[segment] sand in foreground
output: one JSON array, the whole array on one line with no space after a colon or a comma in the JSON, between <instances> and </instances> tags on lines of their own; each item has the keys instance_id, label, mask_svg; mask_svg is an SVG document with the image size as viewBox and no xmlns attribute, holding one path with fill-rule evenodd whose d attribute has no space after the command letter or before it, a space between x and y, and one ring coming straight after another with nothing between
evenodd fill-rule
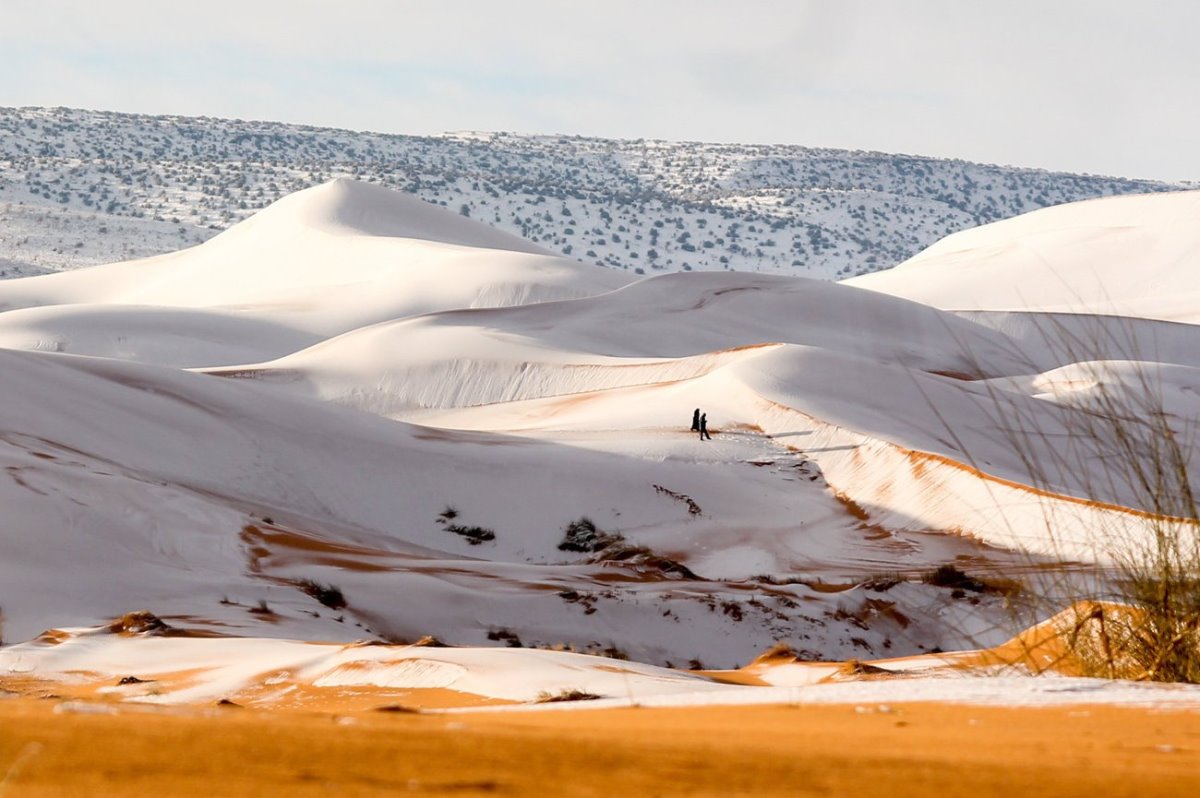
<instances>
[{"instance_id":1,"label":"sand in foreground","mask_svg":"<svg viewBox=\"0 0 1200 798\"><path fill-rule=\"evenodd\" d=\"M1095 707L1007 709L929 704L675 709L649 709L436 715L372 712L342 715L233 709L145 710L123 707L118 714L54 711L63 704L47 700L0 700L0 792L1 796L182 795L445 795L628 796L829 795L896 796L1133 795L1140 796L1193 795L1200 791L1200 713Z\"/></svg>"}]
</instances>

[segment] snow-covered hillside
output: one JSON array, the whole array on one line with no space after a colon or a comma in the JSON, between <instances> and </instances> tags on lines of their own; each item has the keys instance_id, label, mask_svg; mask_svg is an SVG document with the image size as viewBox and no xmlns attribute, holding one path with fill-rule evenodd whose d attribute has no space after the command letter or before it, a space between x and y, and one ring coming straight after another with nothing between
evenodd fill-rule
<instances>
[{"instance_id":1,"label":"snow-covered hillside","mask_svg":"<svg viewBox=\"0 0 1200 798\"><path fill-rule=\"evenodd\" d=\"M342 176L394 188L508 232L569 258L643 274L689 270L755 271L830 279L886 269L950 233L1038 208L1090 197L1172 189L1158 182L1063 174L901 155L776 146L530 136L496 133L411 137L230 120L142 116L64 109L0 109L0 276L31 274L164 253L202 241L285 195Z\"/></svg>"}]
</instances>

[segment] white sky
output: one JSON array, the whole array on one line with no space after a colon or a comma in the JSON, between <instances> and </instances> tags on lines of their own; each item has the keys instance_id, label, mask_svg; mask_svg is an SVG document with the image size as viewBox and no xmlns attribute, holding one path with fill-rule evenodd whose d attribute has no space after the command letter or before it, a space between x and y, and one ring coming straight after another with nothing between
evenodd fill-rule
<instances>
[{"instance_id":1,"label":"white sky","mask_svg":"<svg viewBox=\"0 0 1200 798\"><path fill-rule=\"evenodd\" d=\"M964 0L610 0L576 3L569 0L321 0L199 0L189 3L136 0L4 0L0 8L0 105L60 105L111 110L276 120L397 133L431 133L464 129L860 148L1123 176L1200 180L1200 45L1200 4L1194 0L1015 0L981 3Z\"/></svg>"}]
</instances>

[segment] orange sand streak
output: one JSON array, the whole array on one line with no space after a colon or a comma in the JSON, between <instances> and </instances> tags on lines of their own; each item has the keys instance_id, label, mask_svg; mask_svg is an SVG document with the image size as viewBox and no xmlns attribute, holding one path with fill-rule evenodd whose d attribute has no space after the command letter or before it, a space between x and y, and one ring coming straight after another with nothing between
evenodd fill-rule
<instances>
[{"instance_id":1,"label":"orange sand streak","mask_svg":"<svg viewBox=\"0 0 1200 798\"><path fill-rule=\"evenodd\" d=\"M1197 520L1157 514L1152 512L1101 501L1081 498L1042 489L1012 480L986 473L970 465L942 455L896 447L914 463L914 468L919 467L922 461L933 462L972 474L980 479L1034 495L1081 506L1129 515L1138 518L1161 522L1194 525L1200 524Z\"/></svg>"}]
</instances>

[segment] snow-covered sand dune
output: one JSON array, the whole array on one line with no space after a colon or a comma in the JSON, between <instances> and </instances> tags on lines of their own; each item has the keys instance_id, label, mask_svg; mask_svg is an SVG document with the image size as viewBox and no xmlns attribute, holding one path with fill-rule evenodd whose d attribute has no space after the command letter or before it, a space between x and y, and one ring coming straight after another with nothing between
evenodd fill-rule
<instances>
[{"instance_id":1,"label":"snow-covered sand dune","mask_svg":"<svg viewBox=\"0 0 1200 798\"><path fill-rule=\"evenodd\" d=\"M849 651L852 637L878 642L906 631L888 623L864 636L848 621L825 628L839 609L856 612L867 598L860 590L828 599L800 584L762 590L710 581L825 567L883 570L905 562L916 571L955 551L952 542L926 551L889 538L871 542L803 458L752 432L697 452L693 436L651 423L609 437L597 450L571 442L414 426L281 394L267 386L136 364L58 354L0 352L7 379L0 390L1 454L9 479L0 480L7 516L2 563L10 634L28 637L63 615L95 618L129 606L153 606L162 613L202 615L231 629L265 625L276 633L296 634L296 624L322 636L355 637L364 631L333 619L344 615L376 633L411 638L432 632L457 642L480 642L501 630L522 630L526 642L628 647L656 660L737 662L740 651L767 646L777 635L819 635L821 647ZM617 561L593 563L592 552L561 551L565 528L585 516L611 536ZM341 586L351 611L329 613L297 587L304 577ZM687 562L703 579L676 580L669 564L637 552L648 544L656 554ZM696 623L725 628L717 641L696 640ZM476 544L455 528L485 527L495 538ZM259 600L267 600L280 618L252 613Z\"/></svg>"},{"instance_id":2,"label":"snow-covered sand dune","mask_svg":"<svg viewBox=\"0 0 1200 798\"><path fill-rule=\"evenodd\" d=\"M21 680L23 692L94 701L92 711L117 711L118 705L209 705L226 702L263 709L311 709L340 712L369 709L436 710L596 709L619 706L677 706L836 703L883 704L870 710L889 713L888 704L919 701L1040 706L1103 703L1130 706L1195 709L1200 706L1200 686L1152 685L1073 677L1068 671L1043 680L1031 678L1026 667L1006 658L1006 648L850 664L797 662L790 656L772 653L737 671L690 672L561 651L317 643L278 639L229 638L165 627L155 618L139 613L98 628L55 629L30 642L0 650L0 671Z\"/></svg>"},{"instance_id":3,"label":"snow-covered sand dune","mask_svg":"<svg viewBox=\"0 0 1200 798\"><path fill-rule=\"evenodd\" d=\"M625 285L629 279L618 272L561 258L517 238L398 193L342 179L291 195L202 245L168 255L0 283L0 310L41 306L41 314L7 319L0 333L0 345L110 356L174 365L223 365L245 361L245 345L214 346L238 329L231 316L261 327L251 339L259 360L277 357L330 336L381 321L452 308L500 306L591 295ZM156 307L162 334L179 336L170 346L157 346L125 328L123 314L135 316L134 332L146 330L136 319ZM98 308L82 318L77 305L138 306L103 315Z\"/></svg>"},{"instance_id":4,"label":"snow-covered sand dune","mask_svg":"<svg viewBox=\"0 0 1200 798\"><path fill-rule=\"evenodd\" d=\"M647 662L732 667L781 639L817 659L993 644L1005 638L1004 595L986 593L968 601L916 578L948 560L1010 570L1036 554L1104 558L1088 529L1126 525L1137 533L1148 507L1133 485L1107 479L1104 436L1074 440L1104 391L1132 391L1139 374L1153 368L1167 408L1184 421L1199 416L1200 350L1193 325L1096 315L1064 316L1010 309L993 269L972 278L997 301L943 310L878 290L755 274L673 274L631 283L619 274L555 257L462 217L369 186L339 181L289 197L198 248L154 259L0 283L0 503L0 583L9 639L25 639L50 626L87 625L140 608L238 634L347 641L363 635L410 641L429 633L456 644L530 644L624 653ZM1125 209L1161 238L1164 264L1184 258L1183 237L1150 224L1157 215L1187 217L1196 195L1178 194L1060 211L1112 229ZM705 410L714 440L702 443L687 425L694 407ZM1057 306L1052 281L1028 274L1027 288L1046 291L1038 309ZM1085 352L1052 345L1065 331L1092 344ZM902 288L925 271L905 266L891 279ZM1029 449L1013 447L1012 418L1021 419ZM1191 283L1176 269L1173 297L1186 296Z\"/></svg>"},{"instance_id":5,"label":"snow-covered sand dune","mask_svg":"<svg viewBox=\"0 0 1200 798\"><path fill-rule=\"evenodd\" d=\"M1141 516L1097 504L1153 511L1133 480L1113 480L1103 469L1079 468L1076 461L1100 463L1113 441L1104 434L1072 440L1069 463L1062 458L1062 443L1091 422L1097 379L1103 379L1110 399L1137 385L1136 375L1153 369L1165 410L1194 414L1196 326L1098 316L982 314L978 323L918 304L839 286L792 278L715 274L662 276L592 298L508 308L440 313L357 330L275 362L212 372L256 379L297 393L392 417L454 427L519 429L545 436L563 429L620 429L623 425L669 427L691 401L703 405L718 418L755 427L777 443L798 425L826 445L803 446L834 486L894 529L942 528L970 533L992 544L1085 558L1099 556L1087 526L1141 524ZM1095 362L1095 358L1125 358L1135 348L1159 355L1153 363ZM1059 535L1047 540L1044 519L1049 513L1061 514ZM1013 418L1022 420L1021 446L1014 446ZM499 417L499 404L544 400L519 406ZM481 408L471 413L428 412Z\"/></svg>"},{"instance_id":6,"label":"snow-covered sand dune","mask_svg":"<svg viewBox=\"0 0 1200 798\"><path fill-rule=\"evenodd\" d=\"M1191 322L1200 321L1200 285L1196 284L1196 267L1200 257L1200 191L1103 198L1051 207L948 236L893 269L846 280L847 284L900 296L949 310L1027 310L1083 312Z\"/></svg>"}]
</instances>

